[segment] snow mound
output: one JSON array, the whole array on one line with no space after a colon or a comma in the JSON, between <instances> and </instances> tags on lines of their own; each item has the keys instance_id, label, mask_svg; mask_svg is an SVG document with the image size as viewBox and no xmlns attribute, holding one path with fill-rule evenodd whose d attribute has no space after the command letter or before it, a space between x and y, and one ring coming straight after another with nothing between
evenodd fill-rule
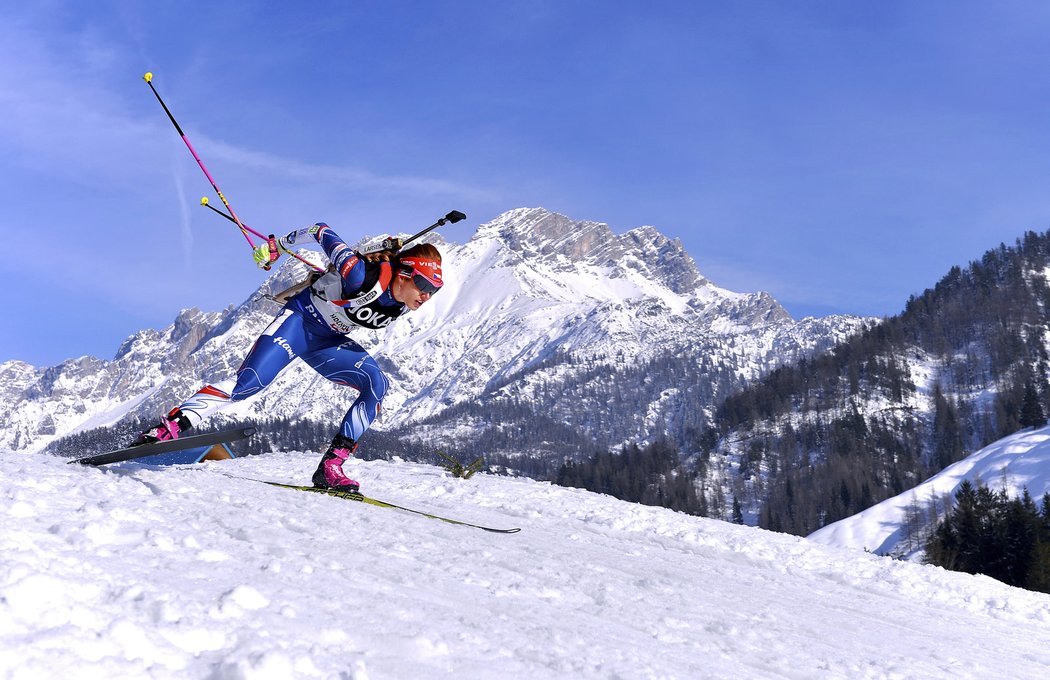
<instances>
[{"instance_id":1,"label":"snow mound","mask_svg":"<svg viewBox=\"0 0 1050 680\"><path fill-rule=\"evenodd\" d=\"M953 501L956 492L963 481L983 484L994 490L1004 489L1011 498L1020 496L1026 488L1038 505L1044 493L1050 492L1050 426L1019 432L997 441L950 466L916 487L854 515L824 527L810 535L808 539L821 544L847 548L866 549L883 555L901 551L920 556L922 551L905 550L908 517L919 512L925 514L932 504L943 510L947 501Z\"/></svg>"},{"instance_id":2,"label":"snow mound","mask_svg":"<svg viewBox=\"0 0 1050 680\"><path fill-rule=\"evenodd\" d=\"M304 483L316 464L316 454L289 452L176 468L125 465L103 470L70 465L46 456L0 452L0 677L305 678L513 678L1048 677L1050 669L1050 596L1014 589L991 580L814 544L804 539L703 519L529 480L478 475L464 482L427 465L353 461L353 473L369 496L497 528L521 526L519 534L499 535L350 501L278 488L226 475Z\"/></svg>"}]
</instances>

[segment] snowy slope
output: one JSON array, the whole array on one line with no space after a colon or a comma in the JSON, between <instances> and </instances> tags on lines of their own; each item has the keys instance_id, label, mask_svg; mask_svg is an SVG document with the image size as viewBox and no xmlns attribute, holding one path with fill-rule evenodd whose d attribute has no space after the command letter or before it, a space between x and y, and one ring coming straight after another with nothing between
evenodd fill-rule
<instances>
[{"instance_id":1,"label":"snowy slope","mask_svg":"<svg viewBox=\"0 0 1050 680\"><path fill-rule=\"evenodd\" d=\"M1010 497L1019 497L1026 487L1037 503L1044 493L1050 492L1050 426L1025 430L1003 438L948 467L925 482L895 497L886 500L862 512L829 525L810 535L809 540L827 545L870 550L882 554L898 552L914 553L903 545L905 534L904 526L909 513L915 514L915 508L926 509L934 503L943 510L946 499L954 500L955 493L964 480L983 484L995 490L1005 489Z\"/></svg>"},{"instance_id":2,"label":"snowy slope","mask_svg":"<svg viewBox=\"0 0 1050 680\"><path fill-rule=\"evenodd\" d=\"M636 505L533 481L479 475L467 482L451 478L435 468L399 462L353 462L353 473L373 496L495 526L521 526L518 535L494 535L385 509L233 479L225 474L303 482L317 461L314 454L279 453L176 469L137 467L87 469L42 455L0 452L0 678L357 678L810 678L1041 678L1050 676L1050 597L978 577L822 546L803 539Z\"/></svg>"}]
</instances>

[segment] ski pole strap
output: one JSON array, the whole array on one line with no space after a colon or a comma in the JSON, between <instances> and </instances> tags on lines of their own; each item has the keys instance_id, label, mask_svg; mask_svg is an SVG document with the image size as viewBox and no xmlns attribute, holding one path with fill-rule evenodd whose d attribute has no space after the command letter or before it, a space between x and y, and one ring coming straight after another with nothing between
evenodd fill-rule
<instances>
[{"instance_id":1,"label":"ski pole strap","mask_svg":"<svg viewBox=\"0 0 1050 680\"><path fill-rule=\"evenodd\" d=\"M277 240L273 234L270 234L267 239L270 257L270 262L271 264L279 258L280 250Z\"/></svg>"}]
</instances>

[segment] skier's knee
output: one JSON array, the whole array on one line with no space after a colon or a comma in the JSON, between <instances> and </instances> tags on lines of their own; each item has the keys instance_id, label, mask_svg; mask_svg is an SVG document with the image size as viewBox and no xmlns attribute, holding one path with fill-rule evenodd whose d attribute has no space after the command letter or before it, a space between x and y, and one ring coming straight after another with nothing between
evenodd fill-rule
<instances>
[{"instance_id":1,"label":"skier's knee","mask_svg":"<svg viewBox=\"0 0 1050 680\"><path fill-rule=\"evenodd\" d=\"M388 390L389 385L388 381L382 371L374 361L370 361L362 364L360 368L367 377L367 385L358 388L363 390L367 387L368 398L377 402L381 402Z\"/></svg>"},{"instance_id":2,"label":"skier's knee","mask_svg":"<svg viewBox=\"0 0 1050 680\"><path fill-rule=\"evenodd\" d=\"M372 380L375 386L374 390L377 403L381 402L388 390L389 386L388 381L383 373L377 369L375 378Z\"/></svg>"},{"instance_id":3,"label":"skier's knee","mask_svg":"<svg viewBox=\"0 0 1050 680\"><path fill-rule=\"evenodd\" d=\"M251 368L243 368L238 374L236 384L230 395L231 401L240 401L254 394L262 389L266 386L262 381L256 371Z\"/></svg>"}]
</instances>

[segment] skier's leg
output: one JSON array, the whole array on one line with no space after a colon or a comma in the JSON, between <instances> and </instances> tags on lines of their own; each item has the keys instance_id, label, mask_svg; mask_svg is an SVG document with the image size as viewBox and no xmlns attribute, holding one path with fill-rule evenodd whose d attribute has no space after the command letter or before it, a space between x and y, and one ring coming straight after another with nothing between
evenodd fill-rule
<instances>
[{"instance_id":1,"label":"skier's leg","mask_svg":"<svg viewBox=\"0 0 1050 680\"><path fill-rule=\"evenodd\" d=\"M340 428L331 445L324 455L313 477L314 486L357 491L358 483L346 476L341 467L357 447L357 442L379 414L382 400L388 388L388 382L375 360L362 348L354 342L344 342L336 346L319 350L303 356L304 360L323 376L339 384L352 386L359 391L359 395L346 414Z\"/></svg>"},{"instance_id":2,"label":"skier's leg","mask_svg":"<svg viewBox=\"0 0 1050 680\"><path fill-rule=\"evenodd\" d=\"M223 409L232 402L241 400L261 390L271 383L277 376L298 354L307 351L307 340L301 315L286 309L267 327L256 341L238 370L236 381L228 380L202 387L191 397L168 413L157 426L141 434L132 445L176 438L183 432L197 426L204 419Z\"/></svg>"},{"instance_id":3,"label":"skier's leg","mask_svg":"<svg viewBox=\"0 0 1050 680\"><path fill-rule=\"evenodd\" d=\"M155 426L140 434L131 446L178 438L183 433L199 424L202 419L226 406L230 400L229 391L233 384L232 379L211 385L205 385L186 401L174 408Z\"/></svg>"},{"instance_id":4,"label":"skier's leg","mask_svg":"<svg viewBox=\"0 0 1050 680\"><path fill-rule=\"evenodd\" d=\"M304 320L301 314L286 309L259 337L238 370L236 383L230 394L230 400L234 402L242 400L255 394L265 388L297 357L309 352L309 337L304 325Z\"/></svg>"}]
</instances>

